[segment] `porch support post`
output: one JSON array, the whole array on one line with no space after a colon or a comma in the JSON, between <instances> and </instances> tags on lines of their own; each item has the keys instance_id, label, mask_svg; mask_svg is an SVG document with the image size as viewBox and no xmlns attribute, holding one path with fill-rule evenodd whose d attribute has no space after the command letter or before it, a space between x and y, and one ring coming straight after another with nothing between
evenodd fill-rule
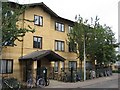
<instances>
[{"instance_id":1,"label":"porch support post","mask_svg":"<svg viewBox=\"0 0 120 90\"><path fill-rule=\"evenodd\" d=\"M59 74L61 70L60 61L58 61L58 74Z\"/></svg>"}]
</instances>

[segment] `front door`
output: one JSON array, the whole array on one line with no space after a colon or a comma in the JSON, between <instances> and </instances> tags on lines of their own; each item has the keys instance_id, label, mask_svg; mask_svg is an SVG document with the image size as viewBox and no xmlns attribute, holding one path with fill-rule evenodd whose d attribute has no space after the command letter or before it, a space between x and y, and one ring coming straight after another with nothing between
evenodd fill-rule
<instances>
[{"instance_id":1,"label":"front door","mask_svg":"<svg viewBox=\"0 0 120 90\"><path fill-rule=\"evenodd\" d=\"M32 74L33 61L30 60L26 60L23 65L23 81L27 81L28 77L29 79L30 74Z\"/></svg>"},{"instance_id":2,"label":"front door","mask_svg":"<svg viewBox=\"0 0 120 90\"><path fill-rule=\"evenodd\" d=\"M41 73L41 60L38 60L37 63L37 67L36 78L38 79L40 77Z\"/></svg>"}]
</instances>

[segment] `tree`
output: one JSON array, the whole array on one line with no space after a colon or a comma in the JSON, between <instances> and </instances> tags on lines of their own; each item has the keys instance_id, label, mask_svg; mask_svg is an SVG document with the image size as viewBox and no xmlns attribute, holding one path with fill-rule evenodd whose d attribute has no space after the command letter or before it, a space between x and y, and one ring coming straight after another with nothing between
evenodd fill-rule
<instances>
[{"instance_id":1,"label":"tree","mask_svg":"<svg viewBox=\"0 0 120 90\"><path fill-rule=\"evenodd\" d=\"M120 61L120 54L118 54L117 57L117 61Z\"/></svg>"},{"instance_id":2,"label":"tree","mask_svg":"<svg viewBox=\"0 0 120 90\"><path fill-rule=\"evenodd\" d=\"M83 53L84 49L83 51L84 44L83 44L85 39L86 31L88 28L85 24L87 23L87 20L83 21L83 18L79 16L80 17L76 18L76 21L73 28L69 34L68 33L68 38L70 45L71 43L70 48L74 48L74 53L75 51L77 55L77 59L78 57L81 62L81 66L80 64L81 68L82 71L82 63L83 57Z\"/></svg>"},{"instance_id":3,"label":"tree","mask_svg":"<svg viewBox=\"0 0 120 90\"><path fill-rule=\"evenodd\" d=\"M115 39L114 34L109 26L104 25L104 26L98 24L96 30L95 28L96 33L95 42L97 46L95 53L95 54L98 64L103 64L101 63L108 64L115 61L116 59L115 43L116 42Z\"/></svg>"},{"instance_id":4,"label":"tree","mask_svg":"<svg viewBox=\"0 0 120 90\"><path fill-rule=\"evenodd\" d=\"M28 32L32 32L32 33L36 31L28 25L28 29L21 27L18 25L17 24L18 22L23 21L24 24L24 21L33 22L33 21L22 19L24 18L20 18L20 17L25 11L28 7L28 6L19 5L15 3L11 2L13 3L7 2L9 3L3 3L2 18L2 46L11 45L16 45L15 42L15 40L22 41L22 39L20 37L26 36L24 35Z\"/></svg>"},{"instance_id":5,"label":"tree","mask_svg":"<svg viewBox=\"0 0 120 90\"><path fill-rule=\"evenodd\" d=\"M73 45L70 46L74 46L74 43L78 44L77 45L76 49L76 53L78 57L81 62L81 70L82 68L82 61L84 57L83 56L84 46L83 48L84 44L84 40L85 42L85 47L86 53L86 57L89 57L90 60L94 62L96 59L97 61L97 63L101 65L102 63L107 64L115 61L116 59L116 54L115 49L117 44L115 43L115 39L114 34L109 26L104 25L100 25L99 20L100 19L96 16L95 20L93 22L93 18L91 18L91 23L89 24L86 22L89 20L83 20L83 18L79 16L77 19L73 28L71 31L72 32L68 34L68 38L69 42L73 44Z\"/></svg>"}]
</instances>

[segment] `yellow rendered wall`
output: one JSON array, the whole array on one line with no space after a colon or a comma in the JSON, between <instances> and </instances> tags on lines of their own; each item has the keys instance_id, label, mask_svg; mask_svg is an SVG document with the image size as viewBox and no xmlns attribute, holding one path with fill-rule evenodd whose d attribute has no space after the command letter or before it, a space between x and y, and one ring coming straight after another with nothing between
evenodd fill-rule
<instances>
[{"instance_id":1,"label":"yellow rendered wall","mask_svg":"<svg viewBox=\"0 0 120 90\"><path fill-rule=\"evenodd\" d=\"M40 50L41 49L37 49L33 48L33 36L38 36L42 37L43 41L42 39L42 50L52 50L54 51L55 44L55 40L59 40L64 41L65 45L65 52L56 51L56 53L57 53L62 56L66 59L68 60L72 60L72 61L76 59L76 54L74 53L69 53L68 51L67 38L68 28L68 24L64 21L61 22L65 24L65 32L60 32L55 30L55 21L59 21L57 20L52 17L47 13L44 11L39 7L34 7L36 8L30 8L30 9L26 11L25 15L25 19L34 20L34 15L38 15L43 17L43 27L34 25L34 23L30 23L26 22L25 27L27 27L27 25L31 25L32 27L36 29L36 32L32 34L33 33L27 33L25 37L24 38L24 55L26 55L28 53L32 52L36 50ZM67 65L68 67L67 63L68 64L66 60L66 67Z\"/></svg>"},{"instance_id":2,"label":"yellow rendered wall","mask_svg":"<svg viewBox=\"0 0 120 90\"><path fill-rule=\"evenodd\" d=\"M36 7L32 8L32 7L27 10L26 11L24 15L23 15L25 19L32 20L34 20L34 15L38 15L43 17L43 27L34 25L34 21L33 23L25 21L24 25L22 21L18 23L20 26L21 27L28 28L27 26L29 25L36 30L35 33L26 33L26 34L23 38L23 42L20 42L16 41L17 46L11 47L7 47L3 49L3 59L13 59L14 61L14 66L13 64L14 71L17 70L19 71L15 71L18 73L13 73L13 76L18 78L21 77L20 67L20 63L18 59L20 56L25 55L37 50L53 50L54 52L55 42L55 40L59 40L64 41L65 46L65 50L64 52L56 51L55 52L57 53L66 59L65 62L65 67L68 67L68 61L77 61L77 67L79 67L79 60L76 60L76 56L77 57L75 53L69 53L68 50L67 40L68 26L69 25L66 21L62 21L63 24L64 22L65 28L65 32L60 32L55 30L55 21L57 21L57 19L54 19L56 18L50 16L49 14L39 7ZM33 36L38 36L42 37L42 49L37 49L33 48ZM22 47L23 48L23 52L22 49ZM60 19L59 21L61 21ZM23 44L23 47L22 46Z\"/></svg>"}]
</instances>

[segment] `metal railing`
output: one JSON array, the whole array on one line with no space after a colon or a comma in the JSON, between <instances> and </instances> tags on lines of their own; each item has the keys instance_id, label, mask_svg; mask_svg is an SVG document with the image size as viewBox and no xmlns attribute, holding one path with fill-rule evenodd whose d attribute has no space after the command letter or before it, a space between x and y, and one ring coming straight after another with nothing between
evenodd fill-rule
<instances>
[{"instance_id":1,"label":"metal railing","mask_svg":"<svg viewBox=\"0 0 120 90\"><path fill-rule=\"evenodd\" d=\"M74 69L76 68L61 68L59 72L56 73L56 71L55 73L53 68L50 74L49 72L49 78L52 79L61 81L66 82L72 82L83 81L83 76L84 78L83 73L83 72L80 68ZM106 68L92 69L87 69L86 72L86 77L87 81L88 79L92 79L100 77L108 76L112 75L112 69L108 67Z\"/></svg>"}]
</instances>

